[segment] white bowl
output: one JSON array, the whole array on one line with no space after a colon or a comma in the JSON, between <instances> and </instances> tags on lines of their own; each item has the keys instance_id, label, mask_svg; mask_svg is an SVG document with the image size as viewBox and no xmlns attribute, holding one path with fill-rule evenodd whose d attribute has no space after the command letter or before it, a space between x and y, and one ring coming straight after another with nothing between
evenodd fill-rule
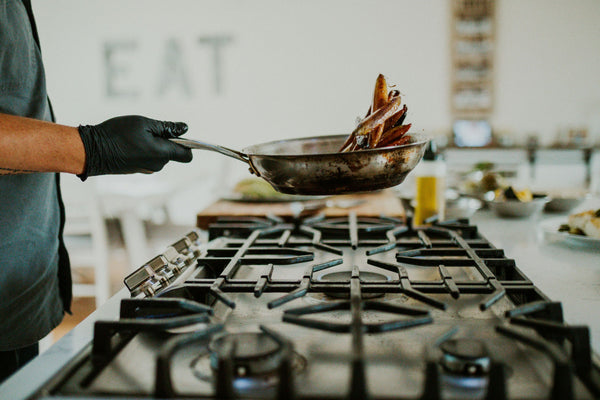
<instances>
[{"instance_id":1,"label":"white bowl","mask_svg":"<svg viewBox=\"0 0 600 400\"><path fill-rule=\"evenodd\" d=\"M581 204L585 199L585 197L554 197L545 205L545 211L550 212L568 212Z\"/></svg>"},{"instance_id":2,"label":"white bowl","mask_svg":"<svg viewBox=\"0 0 600 400\"><path fill-rule=\"evenodd\" d=\"M549 192L548 195L552 198L546 205L544 210L547 212L569 212L591 197L590 193L586 191L573 191L565 190L557 193Z\"/></svg>"},{"instance_id":3,"label":"white bowl","mask_svg":"<svg viewBox=\"0 0 600 400\"><path fill-rule=\"evenodd\" d=\"M542 195L534 195L533 200L526 202L522 202L518 200L495 200L488 203L490 207L498 216L506 218L526 218L541 212L550 199L549 197Z\"/></svg>"}]
</instances>

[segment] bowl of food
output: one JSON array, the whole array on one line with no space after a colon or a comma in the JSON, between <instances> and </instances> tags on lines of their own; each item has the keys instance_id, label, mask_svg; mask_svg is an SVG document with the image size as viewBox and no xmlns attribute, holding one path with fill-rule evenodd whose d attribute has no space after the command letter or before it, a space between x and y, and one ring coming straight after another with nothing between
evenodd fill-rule
<instances>
[{"instance_id":1,"label":"bowl of food","mask_svg":"<svg viewBox=\"0 0 600 400\"><path fill-rule=\"evenodd\" d=\"M588 193L583 191L561 191L554 193L550 192L549 195L551 198L549 202L545 206L544 211L557 213L564 212L569 212L574 209L585 201L588 197Z\"/></svg>"},{"instance_id":2,"label":"bowl of food","mask_svg":"<svg viewBox=\"0 0 600 400\"><path fill-rule=\"evenodd\" d=\"M465 173L460 173L458 184L459 190L463 195L479 199L485 205L494 199L496 190L509 186L508 180L514 178L515 172L510 170L502 169L498 169L493 163L487 162L479 162L473 166L471 170Z\"/></svg>"},{"instance_id":3,"label":"bowl of food","mask_svg":"<svg viewBox=\"0 0 600 400\"><path fill-rule=\"evenodd\" d=\"M500 217L507 218L527 218L540 213L544 208L550 199L546 194L533 194L528 189L522 190L516 190L511 187L497 191L495 199L488 203L491 210Z\"/></svg>"}]
</instances>

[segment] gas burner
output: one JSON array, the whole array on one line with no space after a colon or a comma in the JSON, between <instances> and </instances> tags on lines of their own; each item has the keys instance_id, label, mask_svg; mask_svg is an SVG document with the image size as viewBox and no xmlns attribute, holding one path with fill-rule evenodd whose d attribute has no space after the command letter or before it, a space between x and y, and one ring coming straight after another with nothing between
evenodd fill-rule
<instances>
[{"instance_id":1,"label":"gas burner","mask_svg":"<svg viewBox=\"0 0 600 400\"><path fill-rule=\"evenodd\" d=\"M321 275L316 279L320 282L324 282L331 283L335 282L342 283L349 283L352 276L352 270L348 270L346 271L341 271L329 272ZM367 271L359 271L359 278L361 282L386 282L392 279L388 276L382 273ZM328 296L334 298L348 299L350 296L349 292L324 292ZM383 297L386 293L366 293L362 292L361 295L362 299L369 299Z\"/></svg>"},{"instance_id":2,"label":"gas burner","mask_svg":"<svg viewBox=\"0 0 600 400\"><path fill-rule=\"evenodd\" d=\"M262 332L244 332L240 333L230 333L217 337L209 343L209 347L211 363L212 368L216 370L219 358L229 356L224 353L231 349L231 356L234 366L234 373L239 377L262 375L274 372L278 367L283 356L282 345L276 341L270 336Z\"/></svg>"},{"instance_id":3,"label":"gas burner","mask_svg":"<svg viewBox=\"0 0 600 400\"><path fill-rule=\"evenodd\" d=\"M253 392L271 389L277 385L280 379L279 370L288 350L285 345L270 334L263 332L241 332L239 333L228 333L214 338L208 345L208 353L201 354L192 364L193 372L196 377L206 382L215 382L221 360L231 358L233 375L232 383L235 390L240 393ZM291 351L291 369L295 374L305 369L306 360L298 354Z\"/></svg>"},{"instance_id":4,"label":"gas burner","mask_svg":"<svg viewBox=\"0 0 600 400\"><path fill-rule=\"evenodd\" d=\"M442 363L446 370L453 373L471 376L475 376L482 375L489 372L490 363L490 359L484 344L482 341L475 339L468 339L455 339L449 340L441 344L440 347L443 353Z\"/></svg>"},{"instance_id":5,"label":"gas burner","mask_svg":"<svg viewBox=\"0 0 600 400\"><path fill-rule=\"evenodd\" d=\"M463 338L464 339L452 339L446 341L439 346L443 354L441 359L441 363L446 372L445 378L451 384L458 386L472 388L481 388L487 384L487 376L490 370L491 360L484 343L480 340Z\"/></svg>"}]
</instances>

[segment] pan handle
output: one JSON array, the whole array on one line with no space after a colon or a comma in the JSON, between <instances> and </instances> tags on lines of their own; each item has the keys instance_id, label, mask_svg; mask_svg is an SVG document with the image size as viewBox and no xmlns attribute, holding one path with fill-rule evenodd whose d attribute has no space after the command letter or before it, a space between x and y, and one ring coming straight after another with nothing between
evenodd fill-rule
<instances>
[{"instance_id":1,"label":"pan handle","mask_svg":"<svg viewBox=\"0 0 600 400\"><path fill-rule=\"evenodd\" d=\"M250 165L249 157L245 154L225 147L204 142L197 140L190 139L184 138L172 138L168 140L190 149L200 149L213 151L236 159L244 162Z\"/></svg>"}]
</instances>

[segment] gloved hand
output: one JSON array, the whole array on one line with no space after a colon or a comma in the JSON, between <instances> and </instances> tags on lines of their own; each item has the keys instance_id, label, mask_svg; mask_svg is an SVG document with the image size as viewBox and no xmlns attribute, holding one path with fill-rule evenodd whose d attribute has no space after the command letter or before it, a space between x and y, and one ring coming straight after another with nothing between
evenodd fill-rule
<instances>
[{"instance_id":1,"label":"gloved hand","mask_svg":"<svg viewBox=\"0 0 600 400\"><path fill-rule=\"evenodd\" d=\"M78 176L84 181L89 176L108 174L123 174L139 172L155 172L161 170L168 161L190 162L192 158L191 150L166 139L177 137L185 133L188 128L184 122L171 122L155 120L140 116L120 116L95 125L79 126L78 130L84 146L86 157L84 172Z\"/></svg>"}]
</instances>

